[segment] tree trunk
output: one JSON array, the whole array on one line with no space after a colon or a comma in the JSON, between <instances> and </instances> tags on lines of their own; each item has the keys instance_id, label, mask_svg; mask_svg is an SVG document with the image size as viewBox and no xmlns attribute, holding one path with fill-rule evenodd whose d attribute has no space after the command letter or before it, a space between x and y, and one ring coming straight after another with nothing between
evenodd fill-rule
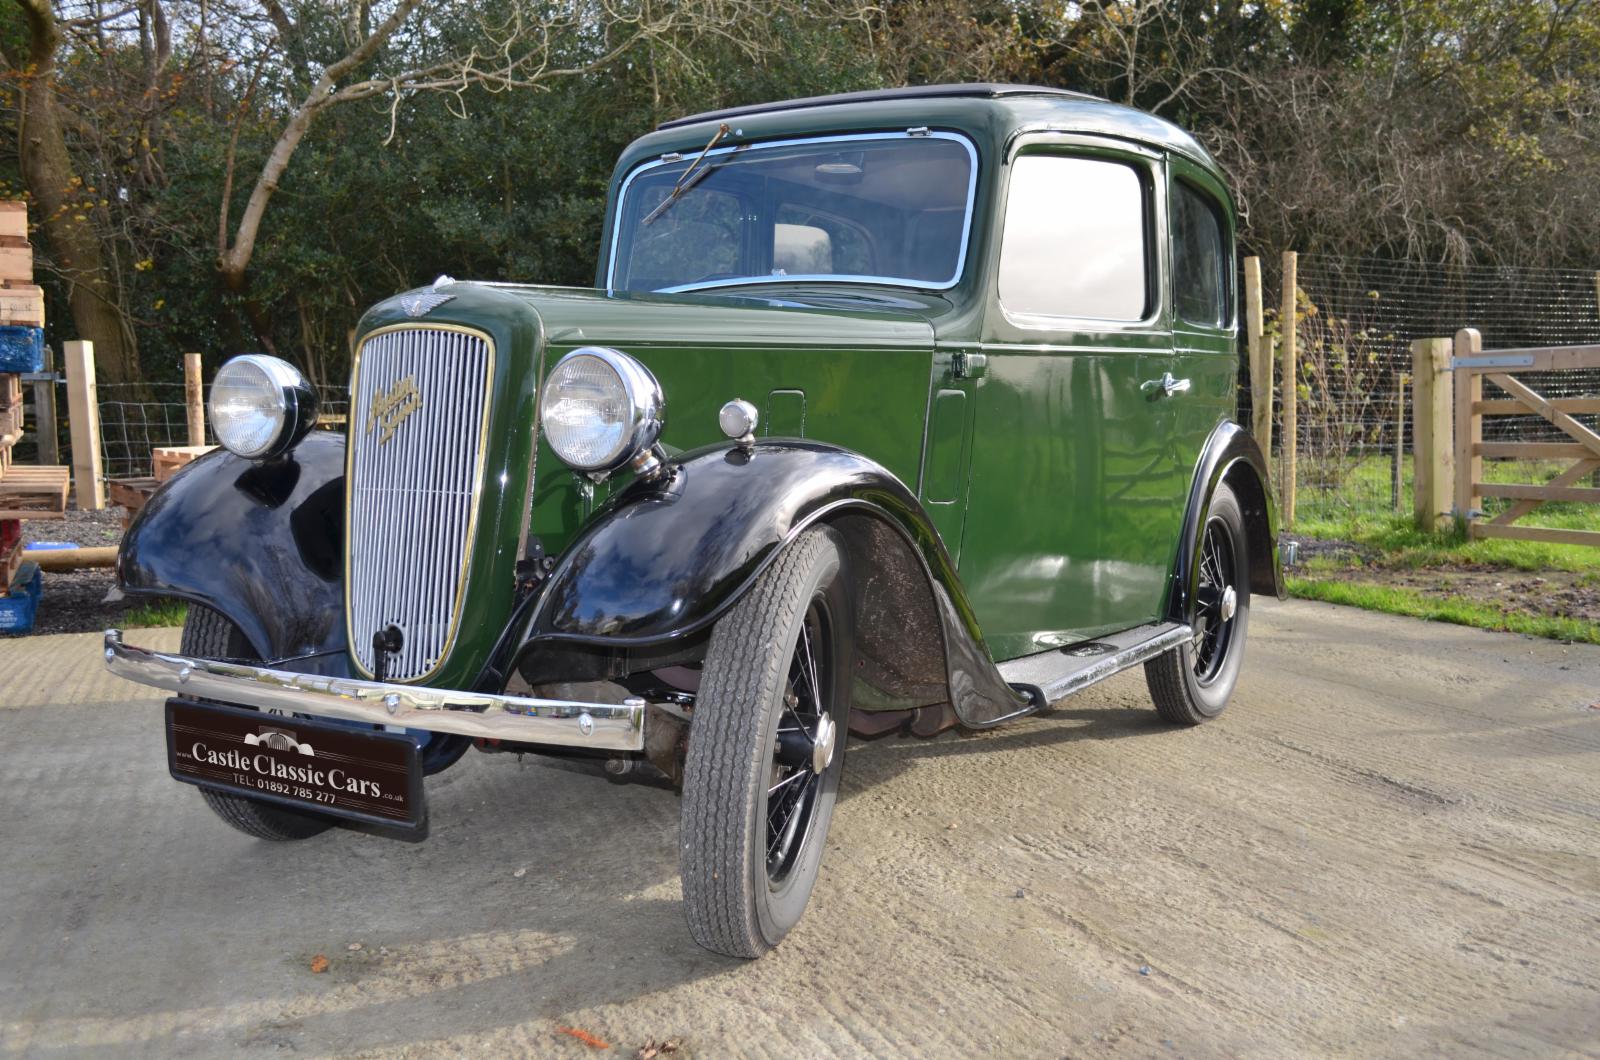
<instances>
[{"instance_id":1,"label":"tree trunk","mask_svg":"<svg viewBox=\"0 0 1600 1060\"><path fill-rule=\"evenodd\" d=\"M29 29L28 55L7 56L20 73L19 153L21 169L54 262L67 285L70 308L78 337L94 342L97 375L106 383L135 382L140 376L135 342L119 305L118 285L105 266L100 240L85 211L75 205L86 193L74 171L63 132L55 80L55 60L61 37L49 0L18 0Z\"/></svg>"}]
</instances>

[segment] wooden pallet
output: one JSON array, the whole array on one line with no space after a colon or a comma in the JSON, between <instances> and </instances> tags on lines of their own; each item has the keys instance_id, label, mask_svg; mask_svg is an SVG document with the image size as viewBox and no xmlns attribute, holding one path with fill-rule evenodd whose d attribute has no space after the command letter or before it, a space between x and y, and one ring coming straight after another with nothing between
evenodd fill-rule
<instances>
[{"instance_id":1,"label":"wooden pallet","mask_svg":"<svg viewBox=\"0 0 1600 1060\"><path fill-rule=\"evenodd\" d=\"M4 478L12 463L12 447L22 438L24 427L23 386L19 375L15 373L0 373L0 479Z\"/></svg>"},{"instance_id":2,"label":"wooden pallet","mask_svg":"<svg viewBox=\"0 0 1600 1060\"><path fill-rule=\"evenodd\" d=\"M44 325L44 304L42 288L32 284L7 284L0 287L0 325L39 327Z\"/></svg>"},{"instance_id":3,"label":"wooden pallet","mask_svg":"<svg viewBox=\"0 0 1600 1060\"><path fill-rule=\"evenodd\" d=\"M125 531L131 526L133 518L161 484L154 476L110 479L108 485L109 502L124 508L123 527Z\"/></svg>"},{"instance_id":4,"label":"wooden pallet","mask_svg":"<svg viewBox=\"0 0 1600 1060\"><path fill-rule=\"evenodd\" d=\"M15 544L0 555L0 595L5 595L9 590L23 562L24 547L22 541L18 540Z\"/></svg>"},{"instance_id":5,"label":"wooden pallet","mask_svg":"<svg viewBox=\"0 0 1600 1060\"><path fill-rule=\"evenodd\" d=\"M30 244L19 247L11 246L0 247L0 281L7 285L16 284L32 284L34 272L33 249Z\"/></svg>"},{"instance_id":6,"label":"wooden pallet","mask_svg":"<svg viewBox=\"0 0 1600 1060\"><path fill-rule=\"evenodd\" d=\"M152 447L153 476L158 483L168 481L179 469L217 447L210 445L194 446Z\"/></svg>"},{"instance_id":7,"label":"wooden pallet","mask_svg":"<svg viewBox=\"0 0 1600 1060\"><path fill-rule=\"evenodd\" d=\"M45 466L11 465L0 479L0 519L47 519L64 517L70 484L71 468L64 466Z\"/></svg>"},{"instance_id":8,"label":"wooden pallet","mask_svg":"<svg viewBox=\"0 0 1600 1060\"><path fill-rule=\"evenodd\" d=\"M0 236L9 240L19 240L22 244L27 244L28 228L27 202L20 200L0 200Z\"/></svg>"},{"instance_id":9,"label":"wooden pallet","mask_svg":"<svg viewBox=\"0 0 1600 1060\"><path fill-rule=\"evenodd\" d=\"M20 393L8 400L6 395L0 393L0 445L8 446L13 445L20 438L24 428L24 407Z\"/></svg>"}]
</instances>

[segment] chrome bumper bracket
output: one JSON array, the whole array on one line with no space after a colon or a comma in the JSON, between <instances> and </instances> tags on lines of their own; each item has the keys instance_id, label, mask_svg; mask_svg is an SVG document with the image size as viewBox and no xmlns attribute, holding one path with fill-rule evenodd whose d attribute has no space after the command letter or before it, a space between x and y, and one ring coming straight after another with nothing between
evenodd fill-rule
<instances>
[{"instance_id":1,"label":"chrome bumper bracket","mask_svg":"<svg viewBox=\"0 0 1600 1060\"><path fill-rule=\"evenodd\" d=\"M105 657L109 671L126 679L181 695L286 712L511 742L620 751L641 751L644 746L644 721L647 705L643 699L630 699L621 704L603 704L452 690L290 672L242 663L198 659L126 645L119 629L105 630Z\"/></svg>"}]
</instances>

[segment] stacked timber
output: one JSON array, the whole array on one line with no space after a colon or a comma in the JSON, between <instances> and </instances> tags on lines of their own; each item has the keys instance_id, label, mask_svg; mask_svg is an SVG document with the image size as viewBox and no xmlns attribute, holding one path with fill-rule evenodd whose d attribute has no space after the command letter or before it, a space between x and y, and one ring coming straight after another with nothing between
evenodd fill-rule
<instances>
[{"instance_id":1,"label":"stacked timber","mask_svg":"<svg viewBox=\"0 0 1600 1060\"><path fill-rule=\"evenodd\" d=\"M19 466L13 460L13 449L24 434L23 375L43 371L44 298L42 290L33 283L33 251L28 238L26 203L8 201L0 202L0 630L24 628L31 624L32 605L38 601L38 570L30 564L24 569L22 554L22 520L64 517L71 472L65 467ZM19 624L16 616L26 613L28 621Z\"/></svg>"}]
</instances>

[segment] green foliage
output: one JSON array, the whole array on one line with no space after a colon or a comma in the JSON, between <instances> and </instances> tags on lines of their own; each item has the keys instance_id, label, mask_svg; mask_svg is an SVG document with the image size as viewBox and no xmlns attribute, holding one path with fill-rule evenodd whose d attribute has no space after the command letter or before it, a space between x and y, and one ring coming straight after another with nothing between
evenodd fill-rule
<instances>
[{"instance_id":1,"label":"green foliage","mask_svg":"<svg viewBox=\"0 0 1600 1060\"><path fill-rule=\"evenodd\" d=\"M1244 5L1203 0L1110 0L1090 5L1038 5L1006 0L773 1L705 0L548 4L522 0L426 4L377 55L340 82L385 77L387 54L425 63L475 47L517 18L551 18L549 67L570 69L615 52L601 69L541 80L535 89L468 83L446 91L382 92L321 110L292 158L268 207L242 292L218 281L219 232L230 234L275 143L320 70L351 46L345 4L282 4L296 21L293 33L278 32L266 8L247 2L208 5L205 45L196 33L202 8L185 0L150 0L64 38L58 73L82 220L99 234L118 303L150 379L178 379L182 351L203 350L210 360L265 345L302 363L316 381L338 385L346 369L348 335L367 304L443 273L495 280L590 284L611 164L622 146L663 119L718 106L904 83L989 79L1064 85L1154 110L1193 130L1231 172L1244 211L1246 247L1590 266L1600 238L1600 156L1592 148L1600 110L1600 5L1523 0L1282 0ZM15 143L26 34L16 5L0 5L0 48L12 60L0 87L0 135ZM60 338L71 337L61 278L41 243L41 271ZM153 65L146 19L159 2L173 28L171 58ZM0 196L23 187L15 153L0 156ZM1335 339L1332 370L1360 372L1359 349ZM645 30L669 12L677 21L657 36Z\"/></svg>"},{"instance_id":2,"label":"green foliage","mask_svg":"<svg viewBox=\"0 0 1600 1060\"><path fill-rule=\"evenodd\" d=\"M474 279L592 285L611 166L625 144L668 117L736 103L870 87L880 82L864 20L840 25L834 6L773 5L757 20L752 8L728 5L739 25L720 24L714 3L701 16L645 43L602 71L552 79L538 89L495 90L485 84L340 104L321 110L292 158L266 213L243 292L230 292L218 281L218 231L231 157L228 221L235 224L291 110L309 88L307 75L348 48L338 5L295 5L300 33L254 69L223 54L195 52L193 34L175 33L175 52L155 96L144 95L144 61L135 35L107 33L104 46L69 47L60 75L78 134L74 166L103 202L95 214L149 380L181 379L181 353L200 349L213 367L227 356L267 346L302 365L315 382L340 386L348 366L348 336L367 305L445 273ZM438 55L479 44L484 23L538 7L499 0L470 6L431 5L396 44ZM622 4L610 9L617 20L568 25L552 40L551 65L578 65L640 30ZM62 338L70 320L46 246L40 246L41 273ZM14 158L0 156L0 191L23 186ZM0 94L0 126L17 135L16 97ZM14 30L15 6L5 4L0 35Z\"/></svg>"}]
</instances>

